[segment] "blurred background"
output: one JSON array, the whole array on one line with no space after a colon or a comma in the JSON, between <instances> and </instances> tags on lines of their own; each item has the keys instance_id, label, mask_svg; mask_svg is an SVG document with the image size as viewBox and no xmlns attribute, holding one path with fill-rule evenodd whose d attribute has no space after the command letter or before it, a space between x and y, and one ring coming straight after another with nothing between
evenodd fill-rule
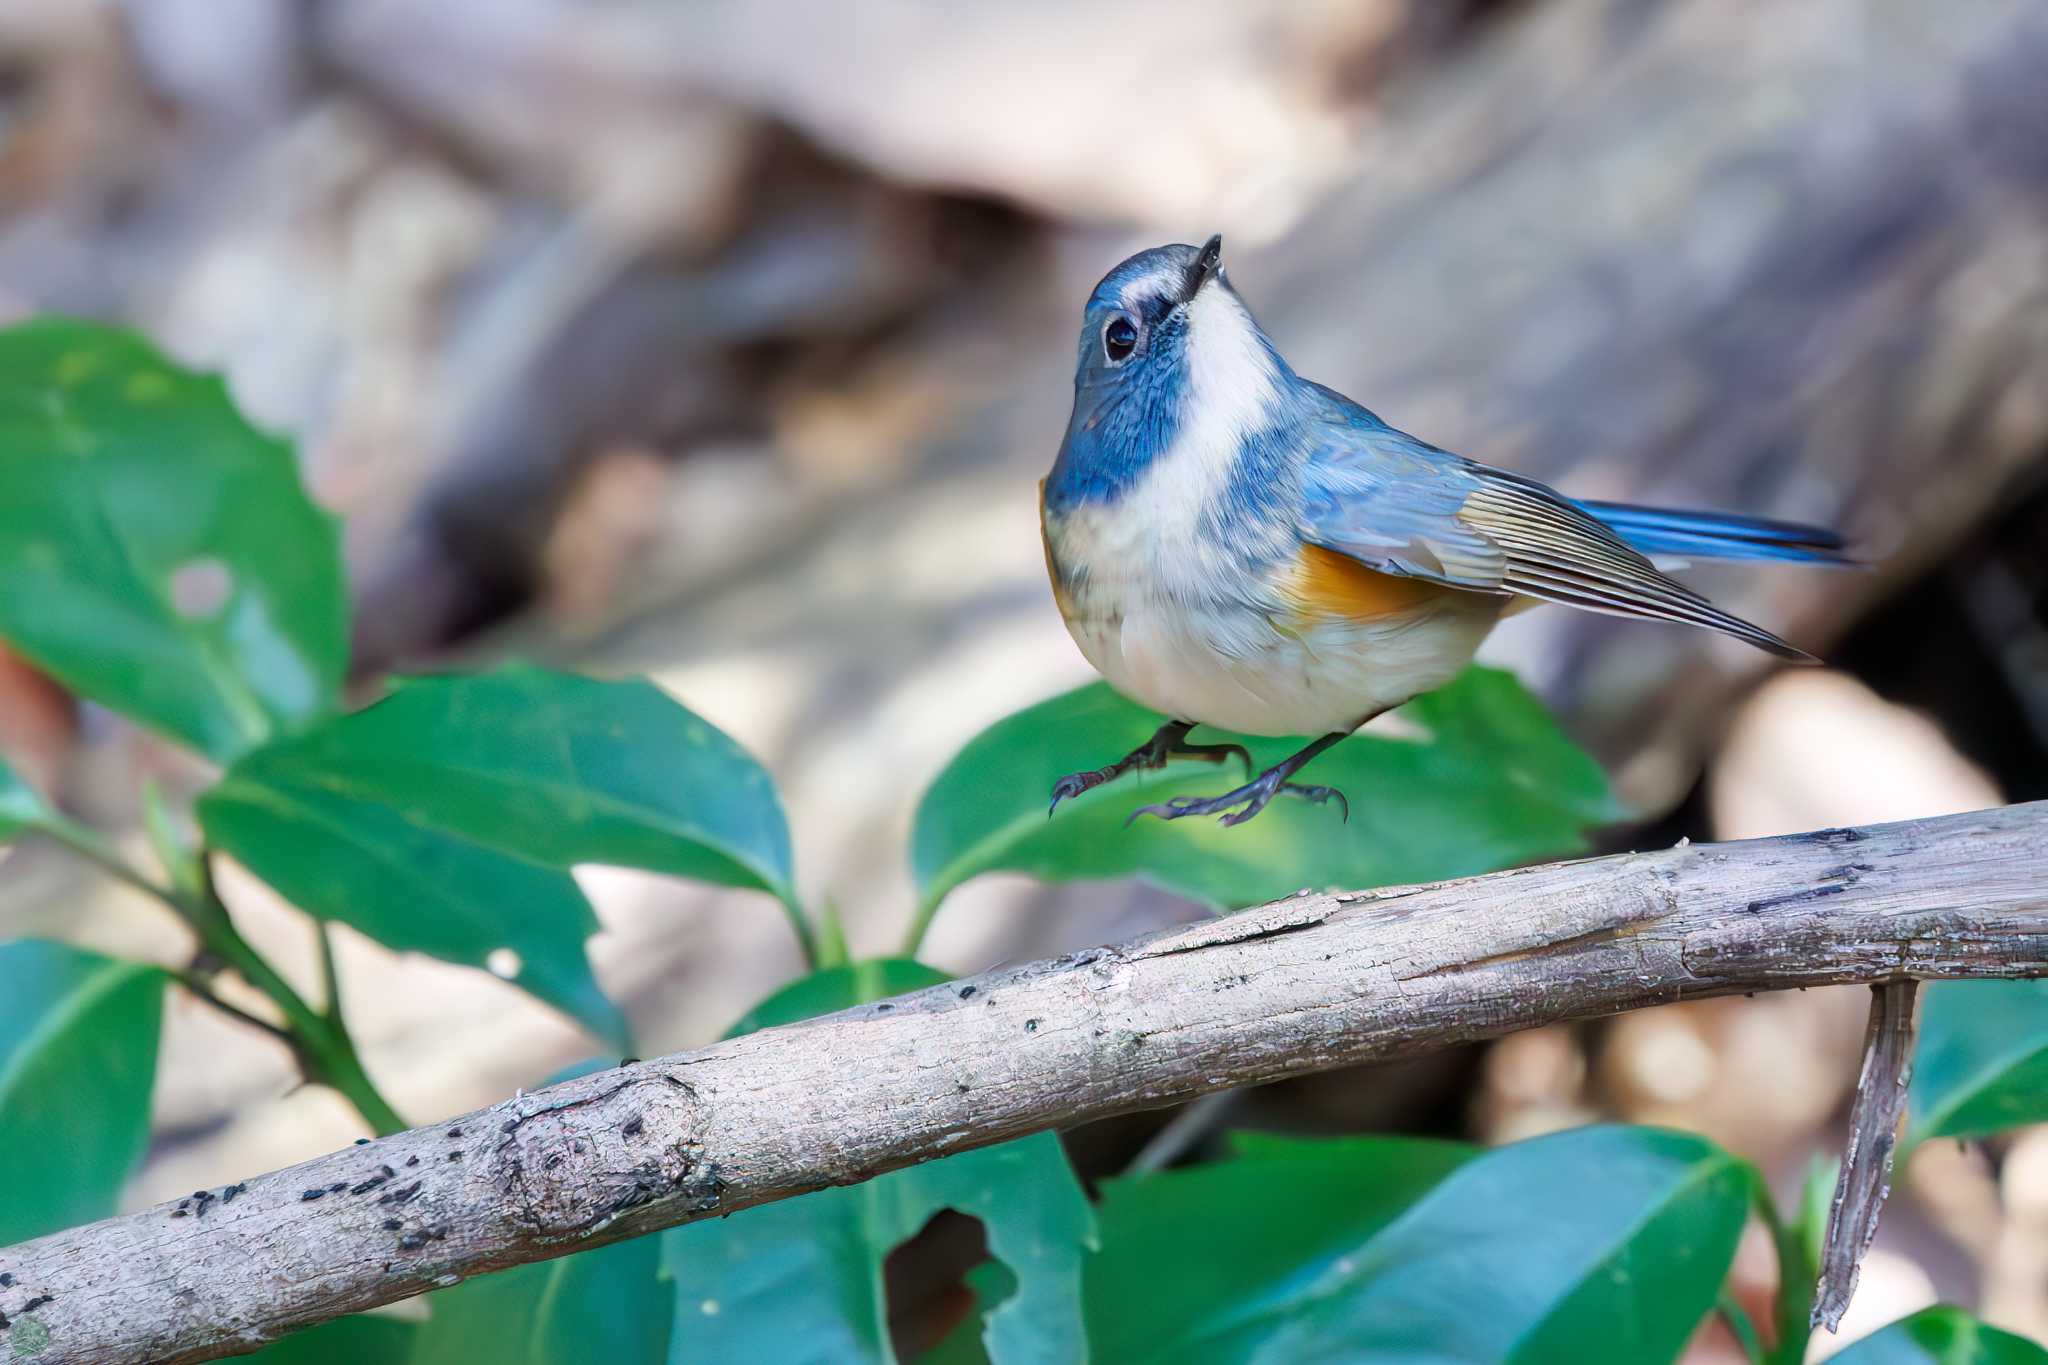
<instances>
[{"instance_id":1,"label":"blurred background","mask_svg":"<svg viewBox=\"0 0 2048 1365\"><path fill-rule=\"evenodd\" d=\"M2025 0L1329 0L1054 0L973 7L932 0L436 0L0 0L0 320L50 310L134 323L187 363L222 370L252 418L295 439L315 496L346 517L360 676L516 657L599 673L645 672L759 753L784 785L805 892L839 906L858 951L885 952L909 915L906 832L921 787L984 724L1089 677L1045 589L1034 493L1064 426L1079 302L1131 250L1223 231L1232 279L1296 366L1430 440L1593 497L1710 506L1842 525L1875 562L1865 574L1730 568L1694 576L1717 599L1830 659L1798 671L1713 636L1548 610L1511 621L1482 656L1516 669L1603 762L1641 821L1607 837L1614 849L1923 815L2048 796L2048 7ZM1794 1189L1811 1156L1838 1148L1867 998L1848 989L1680 1007L1242 1095L1220 1121L1316 1131L1390 1128L1502 1141L1608 1115L1706 1130ZM1938 1297L1980 1304L1993 1323L2048 1337L2048 1130L1982 1148L1930 1143L1902 1178L1849 1325L1881 1323ZM589 1051L567 1022L487 975L387 953L340 930L351 1015L384 1091L416 1121L480 1106ZM650 1051L704 1043L799 965L766 900L601 869L582 875L605 923L595 963ZM174 994L140 1204L333 1148L356 1132L340 1100L294 1088L283 1051ZM132 832L139 776L191 789L206 775L0 654L0 749L81 815ZM1198 912L1137 884L1047 888L997 877L957 896L930 942L933 960L959 972L1125 937ZM168 917L32 844L0 880L0 934L41 933L170 960L185 944ZM259 947L312 978L311 942L250 878L224 886ZM1156 1114L1069 1135L1085 1175L1117 1169L1157 1133ZM1762 1246L1744 1258L1761 1296L1774 1273ZM1691 1358L1737 1358L1709 1333Z\"/></svg>"}]
</instances>

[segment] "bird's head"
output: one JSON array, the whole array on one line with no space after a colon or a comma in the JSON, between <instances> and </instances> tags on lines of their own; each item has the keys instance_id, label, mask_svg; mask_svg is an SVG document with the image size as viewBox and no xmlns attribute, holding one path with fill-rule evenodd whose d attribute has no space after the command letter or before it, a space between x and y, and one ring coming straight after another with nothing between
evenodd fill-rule
<instances>
[{"instance_id":1,"label":"bird's head","mask_svg":"<svg viewBox=\"0 0 2048 1365\"><path fill-rule=\"evenodd\" d=\"M1199 247L1179 243L1146 250L1122 262L1102 279L1088 300L1079 339L1073 414L1045 494L1052 505L1117 498L1160 458L1195 441L1207 448L1245 438L1266 426L1290 373L1223 273L1220 235Z\"/></svg>"}]
</instances>

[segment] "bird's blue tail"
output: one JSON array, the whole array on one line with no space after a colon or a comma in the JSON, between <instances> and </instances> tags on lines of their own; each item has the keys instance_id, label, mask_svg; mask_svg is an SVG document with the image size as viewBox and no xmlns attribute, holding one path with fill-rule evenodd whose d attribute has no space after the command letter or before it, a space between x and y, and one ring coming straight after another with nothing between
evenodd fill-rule
<instances>
[{"instance_id":1,"label":"bird's blue tail","mask_svg":"<svg viewBox=\"0 0 2048 1365\"><path fill-rule=\"evenodd\" d=\"M1856 564L1840 534L1821 527L1725 513L1678 510L1589 501L1579 506L1617 532L1628 544L1646 555L1670 555L1693 559L1768 560L1845 565Z\"/></svg>"}]
</instances>

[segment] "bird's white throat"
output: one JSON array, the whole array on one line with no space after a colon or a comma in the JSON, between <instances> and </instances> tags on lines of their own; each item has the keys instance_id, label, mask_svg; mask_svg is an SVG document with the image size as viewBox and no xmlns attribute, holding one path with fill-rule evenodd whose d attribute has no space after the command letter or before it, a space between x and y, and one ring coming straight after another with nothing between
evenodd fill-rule
<instances>
[{"instance_id":1,"label":"bird's white throat","mask_svg":"<svg viewBox=\"0 0 2048 1365\"><path fill-rule=\"evenodd\" d=\"M1280 375L1248 311L1228 289L1212 281L1187 305L1184 380L1174 437L1120 499L1072 509L1053 532L1057 556L1092 582L1099 605L1118 615L1135 599L1208 600L1241 597L1244 591L1245 556L1254 546L1217 534L1217 514L1228 505L1244 441L1270 424L1280 397Z\"/></svg>"},{"instance_id":2,"label":"bird's white throat","mask_svg":"<svg viewBox=\"0 0 2048 1365\"><path fill-rule=\"evenodd\" d=\"M1211 431L1228 433L1232 443L1265 427L1280 393L1277 361L1241 300L1222 282L1210 282L1187 304L1187 383L1183 401L1182 436L1203 439Z\"/></svg>"}]
</instances>

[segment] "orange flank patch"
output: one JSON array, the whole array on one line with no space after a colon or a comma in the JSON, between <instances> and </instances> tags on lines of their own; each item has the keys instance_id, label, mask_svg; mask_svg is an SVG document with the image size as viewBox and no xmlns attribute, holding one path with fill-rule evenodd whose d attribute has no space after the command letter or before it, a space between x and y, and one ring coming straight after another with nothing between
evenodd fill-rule
<instances>
[{"instance_id":1,"label":"orange flank patch","mask_svg":"<svg viewBox=\"0 0 2048 1365\"><path fill-rule=\"evenodd\" d=\"M1044 494L1046 480L1041 479L1039 486L1041 509L1041 540L1048 574L1055 600L1063 619L1071 618L1074 604L1054 555L1049 528L1045 523Z\"/></svg>"},{"instance_id":2,"label":"orange flank patch","mask_svg":"<svg viewBox=\"0 0 2048 1365\"><path fill-rule=\"evenodd\" d=\"M1049 536L1041 527L1041 537L1045 554L1046 566L1054 597L1063 618L1071 617L1075 606L1054 558Z\"/></svg>"},{"instance_id":3,"label":"orange flank patch","mask_svg":"<svg viewBox=\"0 0 2048 1365\"><path fill-rule=\"evenodd\" d=\"M1372 620L1408 611L1455 590L1422 579L1379 572L1344 554L1314 545L1304 545L1294 574L1284 587L1287 595L1295 601L1297 614L1304 622L1340 620Z\"/></svg>"}]
</instances>

